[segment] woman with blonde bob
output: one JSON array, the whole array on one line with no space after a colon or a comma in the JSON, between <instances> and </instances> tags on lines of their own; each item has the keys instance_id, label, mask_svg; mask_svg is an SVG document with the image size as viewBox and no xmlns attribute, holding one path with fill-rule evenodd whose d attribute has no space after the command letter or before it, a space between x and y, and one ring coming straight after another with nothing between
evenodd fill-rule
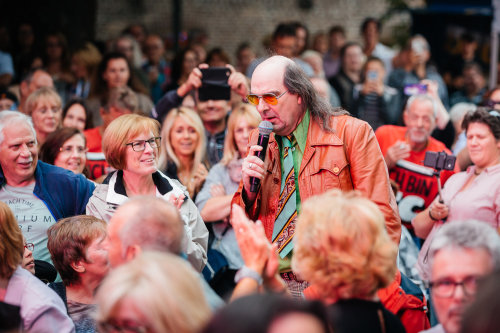
<instances>
[{"instance_id":1,"label":"woman with blonde bob","mask_svg":"<svg viewBox=\"0 0 500 333\"><path fill-rule=\"evenodd\" d=\"M396 263L397 247L390 239L385 229L383 215L375 204L355 191L346 193L336 189L310 199L302 205L302 211L297 220L294 238L295 243L292 264L293 271L313 285L326 303L334 303L331 308L333 314L331 318L335 331L350 332L359 331L382 332L385 326L385 332L405 332L404 328L397 318L382 306L376 295L377 290L388 286L394 278L396 271Z\"/></svg>"},{"instance_id":2,"label":"woman with blonde bob","mask_svg":"<svg viewBox=\"0 0 500 333\"><path fill-rule=\"evenodd\" d=\"M43 332L49 329L55 332L75 332L73 323L67 314L63 301L58 296L31 273L21 267L24 249L24 240L16 218L7 204L0 201L0 309L0 322L2 322L2 331L23 332ZM12 312L12 306L20 308Z\"/></svg>"},{"instance_id":3,"label":"woman with blonde bob","mask_svg":"<svg viewBox=\"0 0 500 333\"><path fill-rule=\"evenodd\" d=\"M204 164L206 146L206 142L203 124L198 114L192 109L185 107L181 107L171 110L168 114L163 123L162 134L165 149L160 156L160 169L165 171L166 175L174 179L178 179L188 190L190 197L194 199L201 188L209 171Z\"/></svg>"},{"instance_id":4,"label":"woman with blonde bob","mask_svg":"<svg viewBox=\"0 0 500 333\"><path fill-rule=\"evenodd\" d=\"M159 137L159 123L153 119L135 114L126 114L115 119L107 127L103 136L102 147L106 160L111 167L117 170L109 174L102 184L98 185L87 205L87 215L93 215L108 222L116 209L131 197L139 195L149 195L161 197L177 206L185 224L185 236L183 252L187 254L189 260L197 270L201 270L207 261L206 252L208 237L208 232L195 205L179 182L168 177L159 171L157 165L161 147L161 137Z\"/></svg>"},{"instance_id":5,"label":"woman with blonde bob","mask_svg":"<svg viewBox=\"0 0 500 333\"><path fill-rule=\"evenodd\" d=\"M100 332L126 331L156 333L194 333L199 332L209 319L211 314L198 277L194 271L182 259L171 254L156 252L144 252L133 260L113 270L100 287L96 296L99 307L97 318Z\"/></svg>"},{"instance_id":6,"label":"woman with blonde bob","mask_svg":"<svg viewBox=\"0 0 500 333\"><path fill-rule=\"evenodd\" d=\"M33 123L37 137L37 141L40 147L45 141L47 136L61 126L62 118L62 102L60 97L54 89L49 87L42 87L34 92L27 98L25 107L26 113L32 117Z\"/></svg>"},{"instance_id":7,"label":"woman with blonde bob","mask_svg":"<svg viewBox=\"0 0 500 333\"><path fill-rule=\"evenodd\" d=\"M211 168L202 189L195 200L204 222L210 222L216 240L212 246L226 257L229 267L229 272L238 270L244 265L235 236L234 231L229 222L229 216L231 209L231 200L239 185L241 177L242 158L246 157L249 133L258 126L262 118L253 105L242 103L234 108L229 117L224 145L224 152L222 160ZM227 283L231 284L234 279Z\"/></svg>"}]
</instances>

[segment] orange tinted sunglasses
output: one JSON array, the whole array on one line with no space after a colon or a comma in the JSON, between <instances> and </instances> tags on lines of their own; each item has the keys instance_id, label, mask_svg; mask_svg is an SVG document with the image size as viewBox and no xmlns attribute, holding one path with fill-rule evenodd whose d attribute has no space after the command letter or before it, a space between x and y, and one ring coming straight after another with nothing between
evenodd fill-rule
<instances>
[{"instance_id":1,"label":"orange tinted sunglasses","mask_svg":"<svg viewBox=\"0 0 500 333\"><path fill-rule=\"evenodd\" d=\"M288 92L287 90L277 96L273 93L268 93L260 95L254 94L248 94L247 96L247 100L252 104L256 106L259 104L259 99L262 98L267 104L272 105L277 105L278 101L278 99Z\"/></svg>"}]
</instances>

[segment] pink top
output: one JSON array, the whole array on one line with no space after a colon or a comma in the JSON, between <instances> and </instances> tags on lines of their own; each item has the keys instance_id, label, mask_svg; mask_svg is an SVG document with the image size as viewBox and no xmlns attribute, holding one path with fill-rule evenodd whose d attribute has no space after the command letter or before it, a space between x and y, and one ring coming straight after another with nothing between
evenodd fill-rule
<instances>
[{"instance_id":1,"label":"pink top","mask_svg":"<svg viewBox=\"0 0 500 333\"><path fill-rule=\"evenodd\" d=\"M459 192L464 185L474 174L475 166L468 167L467 171L458 173L450 177L443 188L443 199L449 208L449 213L447 221L452 221L472 219L486 222L496 229L500 226L500 163L482 171L465 190Z\"/></svg>"}]
</instances>

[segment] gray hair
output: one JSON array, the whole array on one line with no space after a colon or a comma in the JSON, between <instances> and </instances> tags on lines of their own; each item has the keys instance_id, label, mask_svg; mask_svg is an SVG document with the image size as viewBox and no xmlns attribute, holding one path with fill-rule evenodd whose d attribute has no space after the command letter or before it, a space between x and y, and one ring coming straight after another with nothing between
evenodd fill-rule
<instances>
[{"instance_id":1,"label":"gray hair","mask_svg":"<svg viewBox=\"0 0 500 333\"><path fill-rule=\"evenodd\" d=\"M495 229L485 222L474 220L470 220L447 223L436 233L429 249L429 260L431 265L437 252L443 249L449 248L485 249L491 256L492 262L494 269L500 268L500 237Z\"/></svg>"},{"instance_id":2,"label":"gray hair","mask_svg":"<svg viewBox=\"0 0 500 333\"><path fill-rule=\"evenodd\" d=\"M138 196L132 198L118 209L129 207L135 212L127 218L120 231L120 237L122 244L122 251L125 251L127 247L134 245L138 245L144 250L151 250L172 253L178 255L181 253L181 243L184 237L184 229L181 217L177 209L172 205L163 199L150 196Z\"/></svg>"},{"instance_id":3,"label":"gray hair","mask_svg":"<svg viewBox=\"0 0 500 333\"><path fill-rule=\"evenodd\" d=\"M408 112L412 104L418 101L427 101L431 102L432 106L432 109L434 118L438 117L437 116L437 104L435 100L431 95L427 94L415 94L417 95L412 95L408 100L405 107L404 112Z\"/></svg>"},{"instance_id":4,"label":"gray hair","mask_svg":"<svg viewBox=\"0 0 500 333\"><path fill-rule=\"evenodd\" d=\"M24 123L29 126L33 134L35 139L36 144L36 132L33 126L32 118L18 111L10 111L6 110L4 111L0 111L0 145L2 144L4 139L5 139L3 131L6 126L16 123Z\"/></svg>"},{"instance_id":5,"label":"gray hair","mask_svg":"<svg viewBox=\"0 0 500 333\"><path fill-rule=\"evenodd\" d=\"M421 45L423 46L425 50L430 51L430 46L427 40L423 35L419 34L415 34L414 37L413 35L409 41L410 43L414 41L415 40L417 40L422 43Z\"/></svg>"},{"instance_id":6,"label":"gray hair","mask_svg":"<svg viewBox=\"0 0 500 333\"><path fill-rule=\"evenodd\" d=\"M456 104L451 108L449 112L450 118L452 123L455 124L460 121L460 125L459 123L460 126L463 119L463 118L466 113L475 111L477 107L476 105L472 103L461 102Z\"/></svg>"},{"instance_id":7,"label":"gray hair","mask_svg":"<svg viewBox=\"0 0 500 333\"><path fill-rule=\"evenodd\" d=\"M291 60L285 68L284 79L284 85L290 93L300 96L303 102L302 105L304 113L308 109L313 117L317 117L321 122L324 129L328 131L334 131L330 126L330 120L332 116L346 114L350 113L341 108L332 107L327 101L319 96L310 80L300 67Z\"/></svg>"}]
</instances>

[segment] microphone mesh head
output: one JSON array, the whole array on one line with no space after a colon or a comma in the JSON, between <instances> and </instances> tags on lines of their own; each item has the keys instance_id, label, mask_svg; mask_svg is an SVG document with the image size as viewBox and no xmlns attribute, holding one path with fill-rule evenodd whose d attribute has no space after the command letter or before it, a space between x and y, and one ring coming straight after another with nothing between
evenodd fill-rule
<instances>
[{"instance_id":1,"label":"microphone mesh head","mask_svg":"<svg viewBox=\"0 0 500 333\"><path fill-rule=\"evenodd\" d=\"M273 128L273 126L271 122L267 121L261 121L258 128L259 128L259 133L264 135L268 135L272 132Z\"/></svg>"}]
</instances>

